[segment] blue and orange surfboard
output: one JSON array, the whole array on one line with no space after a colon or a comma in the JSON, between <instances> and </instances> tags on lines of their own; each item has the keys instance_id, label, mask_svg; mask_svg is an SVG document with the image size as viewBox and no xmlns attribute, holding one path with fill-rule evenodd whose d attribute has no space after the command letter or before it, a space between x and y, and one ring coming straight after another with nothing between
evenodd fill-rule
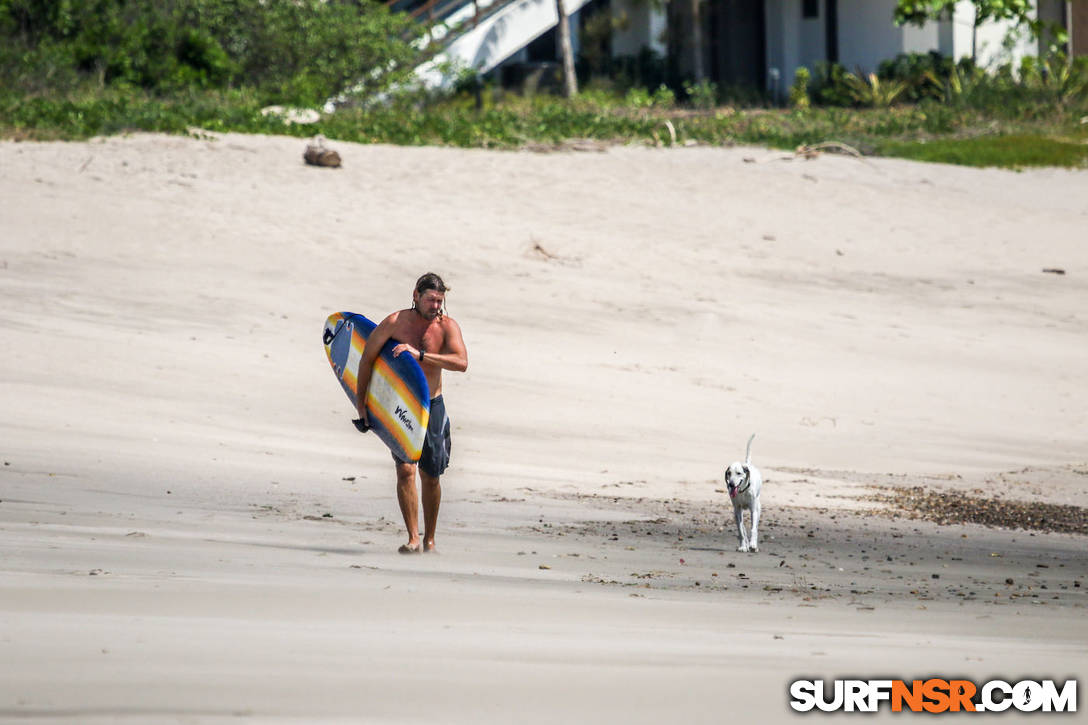
<instances>
[{"instance_id":1,"label":"blue and orange surfboard","mask_svg":"<svg viewBox=\"0 0 1088 725\"><path fill-rule=\"evenodd\" d=\"M429 417L430 398L428 383L417 361L407 354L394 356L392 351L397 343L391 340L386 342L375 362L367 394L366 405L372 430L401 461L416 462L420 457ZM356 411L357 404L357 373L367 339L377 325L362 315L346 312L338 312L329 316L325 322L323 341L328 359L337 378Z\"/></svg>"}]
</instances>

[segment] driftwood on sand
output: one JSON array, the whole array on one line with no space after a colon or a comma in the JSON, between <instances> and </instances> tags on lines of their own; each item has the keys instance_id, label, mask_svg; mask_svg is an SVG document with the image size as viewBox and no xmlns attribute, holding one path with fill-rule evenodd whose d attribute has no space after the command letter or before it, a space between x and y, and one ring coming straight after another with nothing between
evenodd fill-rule
<instances>
[{"instance_id":1,"label":"driftwood on sand","mask_svg":"<svg viewBox=\"0 0 1088 725\"><path fill-rule=\"evenodd\" d=\"M324 167L337 168L341 166L341 157L337 151L327 148L325 138L319 135L308 145L304 153L304 159L307 164Z\"/></svg>"}]
</instances>

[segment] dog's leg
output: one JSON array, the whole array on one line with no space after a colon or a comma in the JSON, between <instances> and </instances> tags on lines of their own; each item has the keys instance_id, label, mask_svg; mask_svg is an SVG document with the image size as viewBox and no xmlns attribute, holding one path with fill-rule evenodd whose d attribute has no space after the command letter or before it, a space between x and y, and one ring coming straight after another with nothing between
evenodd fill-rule
<instances>
[{"instance_id":1,"label":"dog's leg","mask_svg":"<svg viewBox=\"0 0 1088 725\"><path fill-rule=\"evenodd\" d=\"M738 532L739 545L737 550L741 552L747 552L749 549L748 539L745 531L743 519L743 509L738 506L733 508Z\"/></svg>"},{"instance_id":2,"label":"dog's leg","mask_svg":"<svg viewBox=\"0 0 1088 725\"><path fill-rule=\"evenodd\" d=\"M750 543L749 550L752 552L758 552L758 526L761 509L760 499L756 497L753 502L751 510L751 524Z\"/></svg>"}]
</instances>

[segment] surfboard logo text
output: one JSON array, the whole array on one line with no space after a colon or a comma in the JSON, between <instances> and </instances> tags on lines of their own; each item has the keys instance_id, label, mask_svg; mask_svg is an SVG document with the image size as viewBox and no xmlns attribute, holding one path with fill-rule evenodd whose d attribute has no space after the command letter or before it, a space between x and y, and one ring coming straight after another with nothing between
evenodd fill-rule
<instances>
[{"instance_id":1,"label":"surfboard logo text","mask_svg":"<svg viewBox=\"0 0 1088 725\"><path fill-rule=\"evenodd\" d=\"M414 431L414 426L405 409L398 405L395 410L395 415L409 431Z\"/></svg>"}]
</instances>

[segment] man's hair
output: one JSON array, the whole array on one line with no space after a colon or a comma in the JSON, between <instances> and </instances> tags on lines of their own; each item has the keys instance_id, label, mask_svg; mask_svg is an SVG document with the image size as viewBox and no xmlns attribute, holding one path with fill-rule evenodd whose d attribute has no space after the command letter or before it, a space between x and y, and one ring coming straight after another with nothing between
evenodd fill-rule
<instances>
[{"instance_id":1,"label":"man's hair","mask_svg":"<svg viewBox=\"0 0 1088 725\"><path fill-rule=\"evenodd\" d=\"M449 290L440 276L434 273L426 273L417 280L415 287L415 292L421 294L428 290L434 290L443 294Z\"/></svg>"}]
</instances>

